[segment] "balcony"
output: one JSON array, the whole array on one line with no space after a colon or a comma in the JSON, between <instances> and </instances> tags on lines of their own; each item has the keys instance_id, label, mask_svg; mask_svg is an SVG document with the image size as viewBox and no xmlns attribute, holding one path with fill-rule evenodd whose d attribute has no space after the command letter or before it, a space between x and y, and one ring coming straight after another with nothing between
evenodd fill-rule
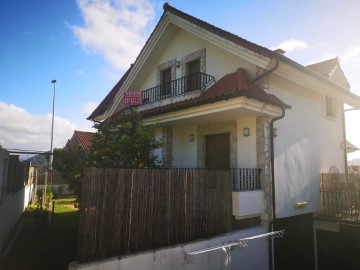
<instances>
[{"instance_id":1,"label":"balcony","mask_svg":"<svg viewBox=\"0 0 360 270\"><path fill-rule=\"evenodd\" d=\"M171 81L168 83L156 86L143 91L142 92L143 105L154 103L163 100L175 97L182 96L194 92L198 90L204 90L211 84L215 82L215 77L204 73L196 73L191 75L187 76Z\"/></svg>"}]
</instances>

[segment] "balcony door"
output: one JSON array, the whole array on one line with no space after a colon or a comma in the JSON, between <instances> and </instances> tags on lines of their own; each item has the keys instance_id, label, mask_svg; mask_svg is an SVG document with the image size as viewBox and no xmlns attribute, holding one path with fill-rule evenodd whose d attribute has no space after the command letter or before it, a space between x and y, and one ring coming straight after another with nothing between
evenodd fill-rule
<instances>
[{"instance_id":1,"label":"balcony door","mask_svg":"<svg viewBox=\"0 0 360 270\"><path fill-rule=\"evenodd\" d=\"M199 90L200 88L200 59L198 59L189 63L188 64L188 85L187 92L191 92L195 90Z\"/></svg>"},{"instance_id":2,"label":"balcony door","mask_svg":"<svg viewBox=\"0 0 360 270\"><path fill-rule=\"evenodd\" d=\"M164 98L169 97L171 93L171 68L167 68L161 72L161 82L160 89L161 97Z\"/></svg>"},{"instance_id":3,"label":"balcony door","mask_svg":"<svg viewBox=\"0 0 360 270\"><path fill-rule=\"evenodd\" d=\"M217 134L209 135L205 136L205 141L206 152L205 156L206 164L206 168L211 169L230 169L230 133L224 133L222 134Z\"/></svg>"}]
</instances>

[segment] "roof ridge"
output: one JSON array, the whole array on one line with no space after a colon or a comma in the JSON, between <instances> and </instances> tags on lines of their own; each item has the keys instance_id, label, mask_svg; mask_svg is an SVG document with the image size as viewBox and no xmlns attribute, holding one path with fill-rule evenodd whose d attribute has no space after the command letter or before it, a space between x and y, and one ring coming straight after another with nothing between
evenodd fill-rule
<instances>
[{"instance_id":1,"label":"roof ridge","mask_svg":"<svg viewBox=\"0 0 360 270\"><path fill-rule=\"evenodd\" d=\"M267 48L247 40L237 35L207 22L191 15L180 10L172 6L166 2L163 7L164 8L164 12L163 16L166 12L174 13L173 14L183 18L203 28L208 31L213 33L220 37L224 38L252 51L255 51L260 54L264 56L272 58L277 56L277 53Z\"/></svg>"}]
</instances>

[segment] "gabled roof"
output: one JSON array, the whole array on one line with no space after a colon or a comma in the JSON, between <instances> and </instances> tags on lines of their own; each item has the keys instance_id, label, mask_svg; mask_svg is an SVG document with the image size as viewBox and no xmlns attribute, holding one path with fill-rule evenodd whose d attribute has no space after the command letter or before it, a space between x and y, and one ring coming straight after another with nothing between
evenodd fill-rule
<instances>
[{"instance_id":1,"label":"gabled roof","mask_svg":"<svg viewBox=\"0 0 360 270\"><path fill-rule=\"evenodd\" d=\"M348 141L346 141L346 145L347 153L350 153L360 150L359 148L350 142Z\"/></svg>"},{"instance_id":2,"label":"gabled roof","mask_svg":"<svg viewBox=\"0 0 360 270\"><path fill-rule=\"evenodd\" d=\"M233 72L224 76L207 90L198 97L169 104L142 111L141 114L145 117L179 110L216 102L242 96L276 106L286 108L292 108L283 102L275 96L266 92L258 87L250 81L245 70L242 67Z\"/></svg>"},{"instance_id":3,"label":"gabled roof","mask_svg":"<svg viewBox=\"0 0 360 270\"><path fill-rule=\"evenodd\" d=\"M290 59L285 56L246 40L234 34L217 27L181 11L171 6L166 2L163 7L164 8L164 12L154 30L151 34L142 50L134 63L110 92L95 110L87 119L92 120L106 112L112 105L115 98L131 72L133 66L136 66L141 55L142 55L157 31L161 27L161 23L164 21L167 14L173 14L178 18L186 21L198 28L209 32L234 44L260 55L269 58L269 59L276 58L285 63L309 75L335 87L343 87L336 82L329 79L329 77L325 76L318 71L316 66L313 65L306 67ZM344 75L346 82L346 90L350 88L350 87ZM348 94L351 95L350 91Z\"/></svg>"},{"instance_id":4,"label":"gabled roof","mask_svg":"<svg viewBox=\"0 0 360 270\"><path fill-rule=\"evenodd\" d=\"M154 30L150 36L142 50L143 51L146 46L149 42L160 23L163 19L166 13L169 12L185 20L190 22L195 25L226 39L240 46L248 49L263 56L271 58L278 54L273 52L273 51L246 40L238 36L208 23L192 16L181 11L171 6L166 2L163 7L164 12ZM104 99L98 106L91 114L87 119L92 120L101 115L110 107L113 102L115 97L121 88L128 76L134 64L127 70L127 72L123 76ZM136 64L137 58L135 62Z\"/></svg>"},{"instance_id":5,"label":"gabled roof","mask_svg":"<svg viewBox=\"0 0 360 270\"><path fill-rule=\"evenodd\" d=\"M92 144L92 139L94 138L95 134L94 132L76 131L74 131L74 135L77 139L79 143L86 152Z\"/></svg>"},{"instance_id":6,"label":"gabled roof","mask_svg":"<svg viewBox=\"0 0 360 270\"><path fill-rule=\"evenodd\" d=\"M169 12L195 25L216 35L234 43L261 55L271 58L274 57L275 53L273 51L244 39L234 34L217 27L199 19L181 11L171 6L166 2L163 7L164 9L164 13L168 11Z\"/></svg>"},{"instance_id":7,"label":"gabled roof","mask_svg":"<svg viewBox=\"0 0 360 270\"><path fill-rule=\"evenodd\" d=\"M107 95L103 100L91 114L87 119L88 120L92 120L96 118L98 116L103 114L111 105L116 95L120 89L122 85L126 79L131 70L133 65L130 66L130 67L118 82Z\"/></svg>"},{"instance_id":8,"label":"gabled roof","mask_svg":"<svg viewBox=\"0 0 360 270\"><path fill-rule=\"evenodd\" d=\"M346 77L343 71L340 66L340 62L338 57L334 57L336 58L326 60L321 62L309 65L307 67L319 73L330 80L332 80L332 76L335 72L339 72L343 79L345 83L345 87L350 90L350 85L346 78Z\"/></svg>"}]
</instances>

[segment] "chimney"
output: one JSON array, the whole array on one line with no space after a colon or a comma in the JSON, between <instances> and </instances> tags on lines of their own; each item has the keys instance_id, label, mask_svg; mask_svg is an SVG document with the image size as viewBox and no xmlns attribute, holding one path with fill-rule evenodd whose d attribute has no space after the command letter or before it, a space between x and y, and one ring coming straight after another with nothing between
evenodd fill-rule
<instances>
[{"instance_id":1,"label":"chimney","mask_svg":"<svg viewBox=\"0 0 360 270\"><path fill-rule=\"evenodd\" d=\"M286 52L280 48L278 49L276 49L273 51L279 54L284 55Z\"/></svg>"}]
</instances>

